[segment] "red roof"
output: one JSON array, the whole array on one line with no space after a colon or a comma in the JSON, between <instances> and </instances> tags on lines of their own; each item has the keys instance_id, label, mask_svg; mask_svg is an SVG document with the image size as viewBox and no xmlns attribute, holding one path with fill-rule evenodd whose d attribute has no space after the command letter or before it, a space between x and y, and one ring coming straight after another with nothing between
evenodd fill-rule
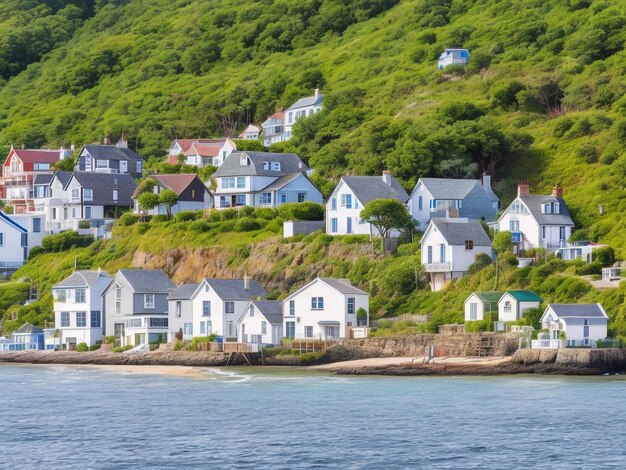
<instances>
[{"instance_id":1,"label":"red roof","mask_svg":"<svg viewBox=\"0 0 626 470\"><path fill-rule=\"evenodd\" d=\"M219 150L223 147L223 143L212 144L202 143L194 143L185 153L186 156L194 155L198 155L204 157L212 157L219 156Z\"/></svg>"},{"instance_id":2,"label":"red roof","mask_svg":"<svg viewBox=\"0 0 626 470\"><path fill-rule=\"evenodd\" d=\"M165 187L174 191L179 195L192 183L197 176L196 174L157 174L149 176Z\"/></svg>"},{"instance_id":3,"label":"red roof","mask_svg":"<svg viewBox=\"0 0 626 470\"><path fill-rule=\"evenodd\" d=\"M12 151L24 164L43 163L54 163L60 160L60 150L48 150L16 149L12 149ZM11 151L5 162L6 165L11 155Z\"/></svg>"},{"instance_id":4,"label":"red roof","mask_svg":"<svg viewBox=\"0 0 626 470\"><path fill-rule=\"evenodd\" d=\"M278 112L273 114L268 118L273 119L285 120L284 119L284 117L285 113L283 112Z\"/></svg>"},{"instance_id":5,"label":"red roof","mask_svg":"<svg viewBox=\"0 0 626 470\"><path fill-rule=\"evenodd\" d=\"M177 142L181 148L183 153L187 151L191 146L191 145L195 143L210 144L215 144L219 143L223 145L227 139L225 137L220 139L176 139L172 145Z\"/></svg>"}]
</instances>

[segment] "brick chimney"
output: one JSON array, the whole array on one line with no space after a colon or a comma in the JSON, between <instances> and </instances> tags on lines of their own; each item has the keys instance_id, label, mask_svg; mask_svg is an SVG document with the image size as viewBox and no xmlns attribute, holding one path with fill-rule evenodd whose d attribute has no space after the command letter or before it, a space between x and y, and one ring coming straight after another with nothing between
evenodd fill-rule
<instances>
[{"instance_id":1,"label":"brick chimney","mask_svg":"<svg viewBox=\"0 0 626 470\"><path fill-rule=\"evenodd\" d=\"M314 93L315 98L318 98L319 96L319 88L316 88Z\"/></svg>"},{"instance_id":2,"label":"brick chimney","mask_svg":"<svg viewBox=\"0 0 626 470\"><path fill-rule=\"evenodd\" d=\"M384 182L388 185L391 185L391 172L387 170L384 170L382 174L382 178Z\"/></svg>"},{"instance_id":3,"label":"brick chimney","mask_svg":"<svg viewBox=\"0 0 626 470\"><path fill-rule=\"evenodd\" d=\"M110 138L109 136L105 136L103 139L103 144L106 145L110 145Z\"/></svg>"},{"instance_id":4,"label":"brick chimney","mask_svg":"<svg viewBox=\"0 0 626 470\"><path fill-rule=\"evenodd\" d=\"M529 196L529 185L525 183L519 183L518 186L518 197L522 197Z\"/></svg>"},{"instance_id":5,"label":"brick chimney","mask_svg":"<svg viewBox=\"0 0 626 470\"><path fill-rule=\"evenodd\" d=\"M556 198L562 198L563 196L563 190L558 184L552 187L552 196Z\"/></svg>"}]
</instances>

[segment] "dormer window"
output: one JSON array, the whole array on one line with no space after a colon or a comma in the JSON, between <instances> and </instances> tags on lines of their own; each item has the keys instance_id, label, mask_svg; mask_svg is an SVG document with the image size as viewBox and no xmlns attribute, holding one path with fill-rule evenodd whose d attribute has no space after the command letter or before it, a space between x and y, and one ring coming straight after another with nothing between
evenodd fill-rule
<instances>
[{"instance_id":1,"label":"dormer window","mask_svg":"<svg viewBox=\"0 0 626 470\"><path fill-rule=\"evenodd\" d=\"M465 250L473 250L474 245L473 244L473 240L465 240Z\"/></svg>"},{"instance_id":2,"label":"dormer window","mask_svg":"<svg viewBox=\"0 0 626 470\"><path fill-rule=\"evenodd\" d=\"M542 213L545 214L559 214L560 212L560 203L558 202L550 202L546 203L542 203Z\"/></svg>"},{"instance_id":3,"label":"dormer window","mask_svg":"<svg viewBox=\"0 0 626 470\"><path fill-rule=\"evenodd\" d=\"M240 161L240 165L243 166L248 166L249 164L249 160L247 156L241 156Z\"/></svg>"},{"instance_id":4,"label":"dormer window","mask_svg":"<svg viewBox=\"0 0 626 470\"><path fill-rule=\"evenodd\" d=\"M270 162L263 162L263 169L267 171L271 170L270 169Z\"/></svg>"},{"instance_id":5,"label":"dormer window","mask_svg":"<svg viewBox=\"0 0 626 470\"><path fill-rule=\"evenodd\" d=\"M280 171L281 169L281 167L280 162L272 162L272 171Z\"/></svg>"}]
</instances>

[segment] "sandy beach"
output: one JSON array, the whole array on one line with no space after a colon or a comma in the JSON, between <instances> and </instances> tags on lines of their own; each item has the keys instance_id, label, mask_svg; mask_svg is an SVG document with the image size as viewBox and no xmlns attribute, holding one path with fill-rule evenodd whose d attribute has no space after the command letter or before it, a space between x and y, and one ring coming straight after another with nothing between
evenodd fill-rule
<instances>
[{"instance_id":1,"label":"sandy beach","mask_svg":"<svg viewBox=\"0 0 626 470\"><path fill-rule=\"evenodd\" d=\"M88 369L92 369L125 374L152 375L158 375L176 377L182 377L198 379L209 379L210 377L205 373L205 369L195 367L183 366L142 365L113 365L91 364L46 364L47 367L69 368L81 370ZM18 363L4 363L0 362L0 367L3 365L37 366L41 366L41 364Z\"/></svg>"},{"instance_id":2,"label":"sandy beach","mask_svg":"<svg viewBox=\"0 0 626 470\"><path fill-rule=\"evenodd\" d=\"M425 357L385 357L381 358L371 358L333 363L314 366L310 369L332 371L343 370L347 368L354 369L363 369L373 367L404 366L411 366L424 364ZM498 365L502 363L510 361L510 357L441 357L436 359L430 364L467 365L486 367Z\"/></svg>"}]
</instances>

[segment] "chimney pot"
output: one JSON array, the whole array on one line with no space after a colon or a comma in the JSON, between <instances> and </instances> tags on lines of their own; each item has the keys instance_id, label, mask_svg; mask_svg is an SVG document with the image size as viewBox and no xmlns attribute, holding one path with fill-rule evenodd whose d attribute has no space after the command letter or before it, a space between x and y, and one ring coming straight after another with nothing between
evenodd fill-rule
<instances>
[{"instance_id":1,"label":"chimney pot","mask_svg":"<svg viewBox=\"0 0 626 470\"><path fill-rule=\"evenodd\" d=\"M563 189L557 185L554 185L552 189L552 196L556 198L562 198L563 196Z\"/></svg>"},{"instance_id":2,"label":"chimney pot","mask_svg":"<svg viewBox=\"0 0 626 470\"><path fill-rule=\"evenodd\" d=\"M103 144L106 145L110 145L110 138L111 137L105 136L103 140Z\"/></svg>"},{"instance_id":3,"label":"chimney pot","mask_svg":"<svg viewBox=\"0 0 626 470\"><path fill-rule=\"evenodd\" d=\"M382 173L382 178L384 182L388 185L391 185L391 172L387 170L384 170Z\"/></svg>"},{"instance_id":4,"label":"chimney pot","mask_svg":"<svg viewBox=\"0 0 626 470\"><path fill-rule=\"evenodd\" d=\"M518 197L522 197L529 196L529 185L525 183L519 183L518 186Z\"/></svg>"}]
</instances>

